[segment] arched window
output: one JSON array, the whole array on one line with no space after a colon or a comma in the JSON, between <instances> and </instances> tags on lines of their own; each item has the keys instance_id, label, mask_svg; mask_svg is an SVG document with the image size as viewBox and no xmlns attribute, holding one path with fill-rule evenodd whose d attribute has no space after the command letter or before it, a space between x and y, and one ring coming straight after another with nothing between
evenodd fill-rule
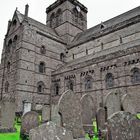
<instances>
[{"instance_id":1,"label":"arched window","mask_svg":"<svg viewBox=\"0 0 140 140\"><path fill-rule=\"evenodd\" d=\"M86 49L86 55L88 55L88 49Z\"/></svg>"},{"instance_id":2,"label":"arched window","mask_svg":"<svg viewBox=\"0 0 140 140\"><path fill-rule=\"evenodd\" d=\"M18 38L17 34L16 36L15 34L13 41L14 42L16 42Z\"/></svg>"},{"instance_id":3,"label":"arched window","mask_svg":"<svg viewBox=\"0 0 140 140\"><path fill-rule=\"evenodd\" d=\"M15 35L13 41L13 46L15 49L17 41L18 37L19 36Z\"/></svg>"},{"instance_id":4,"label":"arched window","mask_svg":"<svg viewBox=\"0 0 140 140\"><path fill-rule=\"evenodd\" d=\"M71 83L70 81L69 89L73 91L73 86L74 86L72 81Z\"/></svg>"},{"instance_id":5,"label":"arched window","mask_svg":"<svg viewBox=\"0 0 140 140\"><path fill-rule=\"evenodd\" d=\"M77 24L79 24L80 26L83 26L84 25L84 17L79 8L77 9L76 7L75 8L73 8L73 10L72 10L72 20ZM79 10L78 10L79 9Z\"/></svg>"},{"instance_id":6,"label":"arched window","mask_svg":"<svg viewBox=\"0 0 140 140\"><path fill-rule=\"evenodd\" d=\"M67 84L67 88L73 91L74 89L74 84L72 80L69 80Z\"/></svg>"},{"instance_id":7,"label":"arched window","mask_svg":"<svg viewBox=\"0 0 140 140\"><path fill-rule=\"evenodd\" d=\"M45 46L43 44L40 49L40 53L43 54L47 53L46 52Z\"/></svg>"},{"instance_id":8,"label":"arched window","mask_svg":"<svg viewBox=\"0 0 140 140\"><path fill-rule=\"evenodd\" d=\"M8 60L7 67L7 72L11 71L10 70L10 62Z\"/></svg>"},{"instance_id":9,"label":"arched window","mask_svg":"<svg viewBox=\"0 0 140 140\"><path fill-rule=\"evenodd\" d=\"M132 76L131 74L131 79L132 83L140 83L140 69L138 68L134 68L131 70Z\"/></svg>"},{"instance_id":10,"label":"arched window","mask_svg":"<svg viewBox=\"0 0 140 140\"><path fill-rule=\"evenodd\" d=\"M45 86L43 82L41 81L37 83L37 93L38 93L41 94L39 93L44 94Z\"/></svg>"},{"instance_id":11,"label":"arched window","mask_svg":"<svg viewBox=\"0 0 140 140\"><path fill-rule=\"evenodd\" d=\"M54 93L55 95L59 95L59 84L57 82L54 86Z\"/></svg>"},{"instance_id":12,"label":"arched window","mask_svg":"<svg viewBox=\"0 0 140 140\"><path fill-rule=\"evenodd\" d=\"M119 38L120 43L123 43L122 38L120 35Z\"/></svg>"},{"instance_id":13,"label":"arched window","mask_svg":"<svg viewBox=\"0 0 140 140\"><path fill-rule=\"evenodd\" d=\"M17 19L13 20L12 24L14 25L12 26L16 26L17 22L16 20Z\"/></svg>"},{"instance_id":14,"label":"arched window","mask_svg":"<svg viewBox=\"0 0 140 140\"><path fill-rule=\"evenodd\" d=\"M6 81L5 86L5 92L8 92L9 90L9 83L10 82Z\"/></svg>"},{"instance_id":15,"label":"arched window","mask_svg":"<svg viewBox=\"0 0 140 140\"><path fill-rule=\"evenodd\" d=\"M60 9L58 9L56 13L56 26L60 25L62 22L62 10Z\"/></svg>"},{"instance_id":16,"label":"arched window","mask_svg":"<svg viewBox=\"0 0 140 140\"><path fill-rule=\"evenodd\" d=\"M88 76L90 77L85 78L85 90L93 89L92 88L92 77Z\"/></svg>"},{"instance_id":17,"label":"arched window","mask_svg":"<svg viewBox=\"0 0 140 140\"><path fill-rule=\"evenodd\" d=\"M50 15L50 27L54 28L55 26L55 13L52 13L51 17Z\"/></svg>"},{"instance_id":18,"label":"arched window","mask_svg":"<svg viewBox=\"0 0 140 140\"><path fill-rule=\"evenodd\" d=\"M74 8L72 13L72 15L73 13L72 18L75 23L78 23L78 10L77 12L76 8Z\"/></svg>"},{"instance_id":19,"label":"arched window","mask_svg":"<svg viewBox=\"0 0 140 140\"><path fill-rule=\"evenodd\" d=\"M107 73L105 79L107 89L108 88L115 86L114 85L114 78L112 73Z\"/></svg>"},{"instance_id":20,"label":"arched window","mask_svg":"<svg viewBox=\"0 0 140 140\"><path fill-rule=\"evenodd\" d=\"M81 12L79 15L79 23L82 27L84 24L84 17Z\"/></svg>"},{"instance_id":21,"label":"arched window","mask_svg":"<svg viewBox=\"0 0 140 140\"><path fill-rule=\"evenodd\" d=\"M6 50L8 52L10 52L12 46L12 42L11 38L8 42L8 44Z\"/></svg>"},{"instance_id":22,"label":"arched window","mask_svg":"<svg viewBox=\"0 0 140 140\"><path fill-rule=\"evenodd\" d=\"M45 63L44 62L40 62L39 67L39 72L41 73L45 73Z\"/></svg>"},{"instance_id":23,"label":"arched window","mask_svg":"<svg viewBox=\"0 0 140 140\"><path fill-rule=\"evenodd\" d=\"M64 53L61 53L60 56L60 60L63 61L64 61L64 57L65 57Z\"/></svg>"}]
</instances>

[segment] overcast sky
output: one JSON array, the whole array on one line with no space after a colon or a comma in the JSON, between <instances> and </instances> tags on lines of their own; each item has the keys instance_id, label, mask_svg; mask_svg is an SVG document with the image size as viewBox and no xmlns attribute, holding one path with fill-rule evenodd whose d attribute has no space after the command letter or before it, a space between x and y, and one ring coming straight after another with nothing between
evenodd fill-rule
<instances>
[{"instance_id":1,"label":"overcast sky","mask_svg":"<svg viewBox=\"0 0 140 140\"><path fill-rule=\"evenodd\" d=\"M1 17L0 24L0 56L3 45L3 40L6 33L8 20L11 19L12 19L12 17L17 6L18 8L18 10L22 13L24 13L24 8L27 3L29 4L29 17L33 18L43 23L45 23L46 17L46 12L45 14L46 7L47 7L55 1L56 0L2 0L4 1L1 0L0 7L0 19ZM97 24L107 20L111 18L134 8L138 6L140 6L140 0L79 0L81 3L85 5L88 9L88 28L89 28Z\"/></svg>"}]
</instances>

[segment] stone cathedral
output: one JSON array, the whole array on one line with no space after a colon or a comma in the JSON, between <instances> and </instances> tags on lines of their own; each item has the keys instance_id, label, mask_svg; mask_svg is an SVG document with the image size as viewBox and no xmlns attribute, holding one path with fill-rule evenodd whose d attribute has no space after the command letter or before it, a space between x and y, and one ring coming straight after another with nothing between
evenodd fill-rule
<instances>
[{"instance_id":1,"label":"stone cathedral","mask_svg":"<svg viewBox=\"0 0 140 140\"><path fill-rule=\"evenodd\" d=\"M32 18L28 17L29 6L25 5L25 13L23 14L16 9L12 18L8 23L7 31L5 36L0 67L0 84L1 88L0 95L1 100L14 100L16 103L16 112L26 112L32 110L40 111L44 105L49 107L58 103L58 100L65 91L70 90L74 92L75 96L81 98L86 94L91 96L94 104L93 108L93 112L95 112L99 106L104 106L106 104L106 97L110 92L118 91L121 97L124 95L129 94L131 97L135 112L140 112L140 7L138 7L93 27L87 30L87 15L88 9L77 0L58 0L46 9L47 18L46 19L46 24L41 23ZM119 109L123 110L123 106Z\"/></svg>"}]
</instances>

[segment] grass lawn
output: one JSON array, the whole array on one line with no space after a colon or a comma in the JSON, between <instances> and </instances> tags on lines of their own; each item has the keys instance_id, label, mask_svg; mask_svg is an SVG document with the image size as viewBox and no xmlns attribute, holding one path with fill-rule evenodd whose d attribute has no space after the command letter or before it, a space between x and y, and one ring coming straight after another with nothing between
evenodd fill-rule
<instances>
[{"instance_id":1,"label":"grass lawn","mask_svg":"<svg viewBox=\"0 0 140 140\"><path fill-rule=\"evenodd\" d=\"M140 119L140 113L138 113L137 116L138 119Z\"/></svg>"},{"instance_id":2,"label":"grass lawn","mask_svg":"<svg viewBox=\"0 0 140 140\"><path fill-rule=\"evenodd\" d=\"M17 132L13 133L0 133L0 140L20 140L20 126L21 125L17 124L15 126L17 130Z\"/></svg>"},{"instance_id":3,"label":"grass lawn","mask_svg":"<svg viewBox=\"0 0 140 140\"><path fill-rule=\"evenodd\" d=\"M17 130L17 132L13 133L0 133L0 140L21 140L20 137L20 130L21 124L17 124L17 122L15 126ZM96 135L98 133L97 130L97 126L96 121L93 121L93 131ZM88 135L87 133L85 137L87 139L85 140L90 140L89 136ZM92 140L99 140L98 137L93 137ZM138 117L140 120L140 113L138 113L137 115L137 119ZM40 116L40 120L41 122L41 118Z\"/></svg>"},{"instance_id":4,"label":"grass lawn","mask_svg":"<svg viewBox=\"0 0 140 140\"><path fill-rule=\"evenodd\" d=\"M19 124L15 122L15 127L17 130L17 132L13 133L0 133L0 140L21 140L20 137L20 129L21 125L19 122ZM39 119L41 123L41 116L39 116Z\"/></svg>"}]
</instances>

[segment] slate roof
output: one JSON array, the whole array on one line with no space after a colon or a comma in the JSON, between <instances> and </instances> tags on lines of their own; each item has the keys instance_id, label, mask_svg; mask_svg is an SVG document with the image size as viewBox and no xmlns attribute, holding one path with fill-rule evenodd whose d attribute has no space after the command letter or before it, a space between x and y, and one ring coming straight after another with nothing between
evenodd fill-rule
<instances>
[{"instance_id":1,"label":"slate roof","mask_svg":"<svg viewBox=\"0 0 140 140\"><path fill-rule=\"evenodd\" d=\"M122 27L123 26L124 28L124 22L127 25L128 22L130 26L130 19L133 22L134 17L140 17L140 6L138 7L137 7L131 10L120 15L106 21L91 28L86 30L87 31L82 32L78 34L77 35L74 39L70 46L70 48L75 47L77 45L81 44L83 42L90 41L88 40L93 39L99 36L99 37L104 35L104 31L106 32L110 30L110 31L112 30L110 29L115 30L116 26ZM101 29L101 25L105 26L103 27L105 28ZM119 29L118 27L117 29ZM110 33L109 31L108 33Z\"/></svg>"},{"instance_id":2,"label":"slate roof","mask_svg":"<svg viewBox=\"0 0 140 140\"><path fill-rule=\"evenodd\" d=\"M64 43L64 42L60 37L55 30L49 27L46 27L48 26L44 24L29 17L28 18L28 24L32 25L32 26L37 28L39 31L43 31L44 32L49 36L56 39L57 40ZM20 23L22 23L24 19L24 15L18 11L17 10L15 11L18 17Z\"/></svg>"}]
</instances>

